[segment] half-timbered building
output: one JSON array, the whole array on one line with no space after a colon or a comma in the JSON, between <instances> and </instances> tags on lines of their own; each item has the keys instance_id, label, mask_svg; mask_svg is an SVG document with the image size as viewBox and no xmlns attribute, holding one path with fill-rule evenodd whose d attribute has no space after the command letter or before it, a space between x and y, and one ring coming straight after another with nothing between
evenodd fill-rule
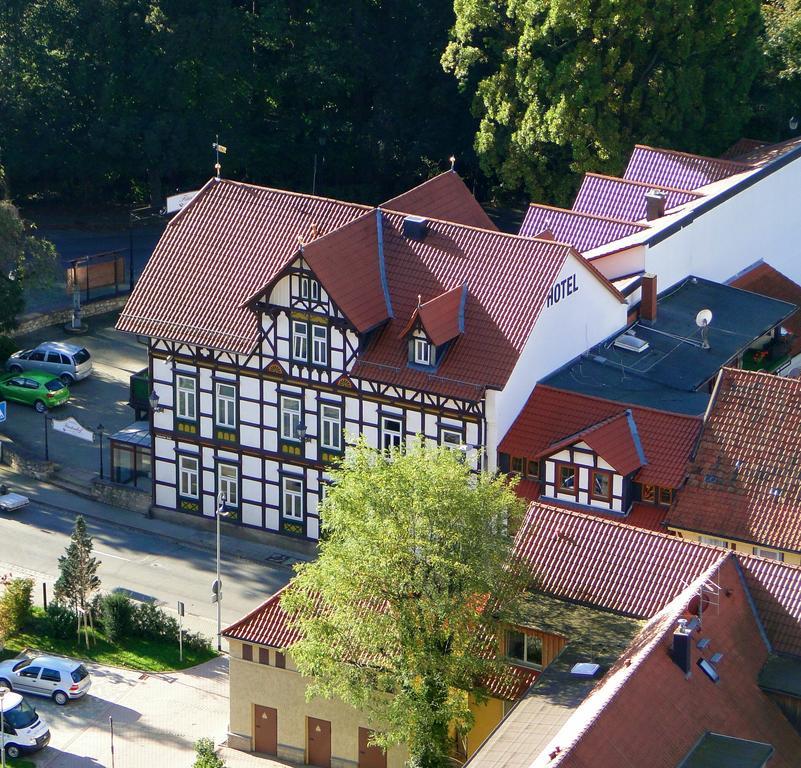
<instances>
[{"instance_id":1,"label":"half-timbered building","mask_svg":"<svg viewBox=\"0 0 801 768\"><path fill-rule=\"evenodd\" d=\"M171 221L119 321L117 328L149 338L151 383L160 405L152 415L154 506L212 517L221 493L241 524L313 540L319 536L318 504L324 492L328 467L342 455L348 435L363 435L372 446L389 448L417 435L465 451L468 460L494 468L497 445L538 380L626 323L626 307L620 294L571 247L561 243L498 232L456 173L448 172L377 208L214 179Z\"/></svg>"}]
</instances>

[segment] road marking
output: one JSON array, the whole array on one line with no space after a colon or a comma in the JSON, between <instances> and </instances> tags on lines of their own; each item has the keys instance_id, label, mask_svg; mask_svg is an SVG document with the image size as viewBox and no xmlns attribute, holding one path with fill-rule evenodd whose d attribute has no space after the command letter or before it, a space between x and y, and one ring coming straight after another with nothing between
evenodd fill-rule
<instances>
[{"instance_id":1,"label":"road marking","mask_svg":"<svg viewBox=\"0 0 801 768\"><path fill-rule=\"evenodd\" d=\"M94 554L103 557L108 557L125 561L129 562L133 562L133 560L128 558L110 553L103 552L98 550L94 550Z\"/></svg>"}]
</instances>

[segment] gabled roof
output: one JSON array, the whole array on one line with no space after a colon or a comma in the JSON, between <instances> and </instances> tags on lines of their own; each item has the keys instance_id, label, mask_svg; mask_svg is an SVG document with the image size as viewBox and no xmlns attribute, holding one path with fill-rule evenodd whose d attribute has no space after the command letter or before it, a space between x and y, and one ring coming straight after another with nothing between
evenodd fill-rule
<instances>
[{"instance_id":1,"label":"gabled roof","mask_svg":"<svg viewBox=\"0 0 801 768\"><path fill-rule=\"evenodd\" d=\"M607 462L621 475L628 475L648 463L643 452L636 426L630 408L617 414L585 428L551 445L535 459L558 451L562 448L580 442L586 443L593 451Z\"/></svg>"},{"instance_id":2,"label":"gabled roof","mask_svg":"<svg viewBox=\"0 0 801 768\"><path fill-rule=\"evenodd\" d=\"M776 653L789 654L801 658L801 567L774 560L757 557L738 552L737 557L745 575L746 582L757 612L772 648Z\"/></svg>"},{"instance_id":3,"label":"gabled roof","mask_svg":"<svg viewBox=\"0 0 801 768\"><path fill-rule=\"evenodd\" d=\"M425 236L421 241L403 235L403 214L383 211L383 247L388 286L394 317L360 355L352 371L353 376L469 399L480 399L485 387L502 388L512 371L537 319L545 304L548 293L572 250L565 244L538 240L429 219ZM400 338L418 304L418 296L435 297L460 289L469 286L469 298L464 307L463 333L455 339L434 374L408 366L408 348ZM364 239L355 248L344 231L329 236L352 259L372 259L376 244ZM455 303L456 293L443 300L444 307ZM597 276L599 280L613 290L603 277ZM336 292L332 291L333 300L339 304Z\"/></svg>"},{"instance_id":4,"label":"gabled roof","mask_svg":"<svg viewBox=\"0 0 801 768\"><path fill-rule=\"evenodd\" d=\"M252 643L280 649L284 649L290 646L299 639L299 632L290 626L287 614L279 604L285 589L281 589L274 594L248 614L225 629L222 634L226 637Z\"/></svg>"},{"instance_id":5,"label":"gabled roof","mask_svg":"<svg viewBox=\"0 0 801 768\"><path fill-rule=\"evenodd\" d=\"M257 315L243 304L272 279L299 247L298 237L308 238L315 227L322 233L330 232L370 210L360 205L224 180L211 180L183 210L168 224L117 323L117 329L140 335L173 339L187 343L246 354L257 344L260 337Z\"/></svg>"},{"instance_id":6,"label":"gabled roof","mask_svg":"<svg viewBox=\"0 0 801 768\"><path fill-rule=\"evenodd\" d=\"M545 234L559 242L568 243L581 252L587 251L599 246L644 230L646 225L549 206L532 203L529 207L520 230L520 235L534 237Z\"/></svg>"},{"instance_id":7,"label":"gabled roof","mask_svg":"<svg viewBox=\"0 0 801 768\"><path fill-rule=\"evenodd\" d=\"M772 144L764 144L761 146L753 146L748 151L743 152L733 159L739 162L751 163L755 165L764 165L794 149L801 145L801 137L794 137L781 142Z\"/></svg>"},{"instance_id":8,"label":"gabled roof","mask_svg":"<svg viewBox=\"0 0 801 768\"><path fill-rule=\"evenodd\" d=\"M656 189L666 194L666 212L701 196L696 192L663 187L657 187L649 183L591 173L585 175L573 206L573 211L587 213L634 222L646 219L646 195L650 190Z\"/></svg>"},{"instance_id":9,"label":"gabled roof","mask_svg":"<svg viewBox=\"0 0 801 768\"><path fill-rule=\"evenodd\" d=\"M753 169L752 164L701 156L678 151L651 147L643 145L636 145L633 151L624 174L624 178L655 185L687 190L693 190L724 178Z\"/></svg>"},{"instance_id":10,"label":"gabled roof","mask_svg":"<svg viewBox=\"0 0 801 768\"><path fill-rule=\"evenodd\" d=\"M461 286L457 286L429 300L418 305L413 312L411 318L402 332L400 337L405 338L418 320L426 334L435 346L440 346L455 338L464 332L464 314L467 297L467 284Z\"/></svg>"},{"instance_id":11,"label":"gabled roof","mask_svg":"<svg viewBox=\"0 0 801 768\"><path fill-rule=\"evenodd\" d=\"M500 445L498 450L512 455L533 458L540 456L554 444L572 436L606 419L621 417L630 409L647 464L641 468L637 476L638 481L670 488L677 488L684 478L688 459L701 427L701 418L667 412L644 407L629 406L616 402L538 384ZM614 465L606 455L602 454L605 460Z\"/></svg>"},{"instance_id":12,"label":"gabled roof","mask_svg":"<svg viewBox=\"0 0 801 768\"><path fill-rule=\"evenodd\" d=\"M668 514L669 526L789 551L801 552L801 381L767 374L726 368L721 371L695 456L689 468L688 481Z\"/></svg>"},{"instance_id":13,"label":"gabled roof","mask_svg":"<svg viewBox=\"0 0 801 768\"><path fill-rule=\"evenodd\" d=\"M737 160L742 156L761 148L767 147L769 142L753 139L745 138L741 138L720 155L721 159L730 160Z\"/></svg>"},{"instance_id":14,"label":"gabled roof","mask_svg":"<svg viewBox=\"0 0 801 768\"><path fill-rule=\"evenodd\" d=\"M533 589L565 599L638 618L650 618L684 590L687 584L725 556L725 552L670 536L609 521L533 501L515 540L515 553L531 575Z\"/></svg>"},{"instance_id":15,"label":"gabled roof","mask_svg":"<svg viewBox=\"0 0 801 768\"><path fill-rule=\"evenodd\" d=\"M410 190L383 203L380 207L387 210L429 217L489 230L498 229L456 172L451 170L440 174Z\"/></svg>"},{"instance_id":16,"label":"gabled roof","mask_svg":"<svg viewBox=\"0 0 801 768\"><path fill-rule=\"evenodd\" d=\"M347 224L332 233L313 240L303 248L303 257L328 293L334 297L339 308L359 332L367 332L392 317L393 312L386 281L386 271L383 250L380 246L383 221L379 211L370 211L358 219ZM350 247L342 248L343 239L347 239Z\"/></svg>"},{"instance_id":17,"label":"gabled roof","mask_svg":"<svg viewBox=\"0 0 801 768\"><path fill-rule=\"evenodd\" d=\"M760 261L745 272L737 276L730 284L735 287L777 299L784 300L801 307L801 286L794 282L765 262ZM790 355L794 356L801 352L801 312L797 311L784 321L783 326L795 336L790 343Z\"/></svg>"}]
</instances>

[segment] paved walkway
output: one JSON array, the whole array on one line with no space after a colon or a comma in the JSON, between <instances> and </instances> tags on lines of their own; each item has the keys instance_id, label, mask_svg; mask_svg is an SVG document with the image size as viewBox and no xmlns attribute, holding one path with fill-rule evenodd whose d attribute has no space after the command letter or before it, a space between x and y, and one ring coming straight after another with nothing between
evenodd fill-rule
<instances>
[{"instance_id":1,"label":"paved walkway","mask_svg":"<svg viewBox=\"0 0 801 768\"><path fill-rule=\"evenodd\" d=\"M7 485L10 490L24 494L39 506L54 508L115 525L146 532L187 545L214 551L216 547L216 532L194 529L186 525L148 518L140 513L114 507L76 495L46 482L33 479L14 472L7 466L0 465L0 483ZM313 558L287 550L222 534L222 546L227 554L254 561L289 568L298 561L307 561ZM229 523L223 523L223 531Z\"/></svg>"}]
</instances>

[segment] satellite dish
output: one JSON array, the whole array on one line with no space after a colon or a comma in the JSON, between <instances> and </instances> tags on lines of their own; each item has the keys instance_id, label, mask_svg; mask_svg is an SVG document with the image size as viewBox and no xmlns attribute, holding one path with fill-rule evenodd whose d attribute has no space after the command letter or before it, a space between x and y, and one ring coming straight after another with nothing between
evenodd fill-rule
<instances>
[{"instance_id":1,"label":"satellite dish","mask_svg":"<svg viewBox=\"0 0 801 768\"><path fill-rule=\"evenodd\" d=\"M711 322L713 317L713 313L708 309L703 309L697 313L695 320L697 326L702 328L708 326Z\"/></svg>"}]
</instances>

